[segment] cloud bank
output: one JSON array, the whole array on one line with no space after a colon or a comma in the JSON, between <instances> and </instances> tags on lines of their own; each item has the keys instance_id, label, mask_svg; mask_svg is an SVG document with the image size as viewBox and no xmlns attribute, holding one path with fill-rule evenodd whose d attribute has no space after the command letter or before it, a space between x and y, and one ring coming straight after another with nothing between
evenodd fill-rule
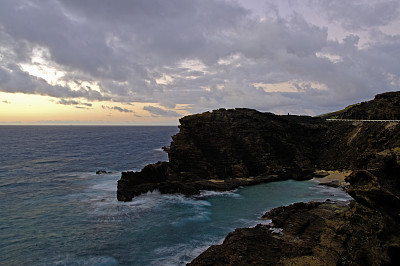
<instances>
[{"instance_id":1,"label":"cloud bank","mask_svg":"<svg viewBox=\"0 0 400 266\"><path fill-rule=\"evenodd\" d=\"M5 0L0 2L0 92L46 95L58 98L60 104L91 106L89 102L106 101L125 103L135 102L150 103L144 109L154 116L180 116L175 106L184 106L188 112L193 113L223 107L249 107L264 111L318 114L336 109L357 101L369 99L379 92L398 90L400 82L400 7L398 1L337 1L319 0L297 1L252 1L194 0L115 1L101 0ZM122 112L132 111L115 106L115 110ZM156 102L164 108L151 106ZM332 38L332 34L341 37Z\"/></svg>"}]
</instances>

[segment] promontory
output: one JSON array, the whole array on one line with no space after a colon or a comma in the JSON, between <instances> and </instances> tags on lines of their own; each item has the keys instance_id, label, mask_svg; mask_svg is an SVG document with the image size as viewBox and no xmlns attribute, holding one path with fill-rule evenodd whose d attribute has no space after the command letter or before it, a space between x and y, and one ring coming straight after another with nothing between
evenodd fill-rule
<instances>
[{"instance_id":1,"label":"promontory","mask_svg":"<svg viewBox=\"0 0 400 266\"><path fill-rule=\"evenodd\" d=\"M303 180L318 176L322 170L353 170L347 180L350 184L347 192L355 199L347 204L332 202L297 203L289 206L276 208L265 214L265 218L273 220L271 224L236 230L228 235L223 244L211 247L192 262L192 265L387 265L399 265L400 254L400 92L388 92L376 96L373 100L353 105L337 112L317 117L271 114L249 109L221 109L200 114L187 116L180 119L180 131L173 136L170 146L163 149L168 153L169 161L150 164L139 172L123 172L118 184L117 197L119 201L130 201L133 197L149 191L158 190L162 193L181 193L187 195L197 194L204 190L222 191L259 183L290 179ZM279 234L275 233L274 228L279 228Z\"/></svg>"}]
</instances>

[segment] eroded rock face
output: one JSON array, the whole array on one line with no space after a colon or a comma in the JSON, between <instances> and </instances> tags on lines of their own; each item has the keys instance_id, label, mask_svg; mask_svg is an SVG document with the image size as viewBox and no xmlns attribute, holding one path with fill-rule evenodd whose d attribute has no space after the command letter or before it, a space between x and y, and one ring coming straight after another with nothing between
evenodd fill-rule
<instances>
[{"instance_id":1,"label":"eroded rock face","mask_svg":"<svg viewBox=\"0 0 400 266\"><path fill-rule=\"evenodd\" d=\"M251 177L272 174L285 175L289 178L299 178L303 172L314 168L315 160L315 151L321 140L315 137L320 129L318 125L320 120L309 117L281 116L248 109L240 109L228 110L222 109L214 111L192 116L188 116L181 119L180 132L174 136L170 147L169 158L171 166L175 171L179 171L183 180L204 179L221 179Z\"/></svg>"},{"instance_id":2,"label":"eroded rock face","mask_svg":"<svg viewBox=\"0 0 400 266\"><path fill-rule=\"evenodd\" d=\"M118 199L126 201L137 195L158 188L161 192L172 193L195 194L202 190L226 190L233 189L239 186L286 179L304 179L311 178L314 171L321 145L321 137L326 128L321 119L309 117L295 116L280 116L248 109L235 109L229 110L222 109L211 112L188 116L181 119L180 132L174 136L170 146L167 150L169 157L169 162L162 162L146 166L142 171L137 173L131 172L123 173L121 179L118 183Z\"/></svg>"},{"instance_id":3,"label":"eroded rock face","mask_svg":"<svg viewBox=\"0 0 400 266\"><path fill-rule=\"evenodd\" d=\"M306 179L311 177L316 169L335 170L352 169L353 173L346 180L351 183L348 192L354 199L349 205L329 202L321 203L299 203L275 209L266 214L266 218L272 219L272 225L259 225L254 228L237 229L228 235L223 244L211 247L192 262L192 265L376 265L400 265L400 123L328 122L320 118L296 116L279 116L247 109L221 110L181 118L180 132L174 136L170 147L165 148L169 156L169 161L146 166L141 172L124 172L118 183L118 200L129 201L136 195L157 189L162 193L181 193L187 195L197 194L202 190L227 190L242 186L291 178ZM398 104L400 97L399 92L379 95L372 101L352 107L345 118L366 119L397 119ZM361 113L366 113L365 117L357 117Z\"/></svg>"},{"instance_id":4,"label":"eroded rock face","mask_svg":"<svg viewBox=\"0 0 400 266\"><path fill-rule=\"evenodd\" d=\"M353 173L348 179L350 186L349 193L356 199L348 205L343 203L323 202L297 203L289 206L276 208L265 214L263 218L272 219L272 225L258 225L254 228L237 229L228 235L221 245L212 246L195 259L190 265L350 265L400 265L400 219L399 188L400 166L392 160L388 160L376 170L372 171L361 170Z\"/></svg>"},{"instance_id":5,"label":"eroded rock face","mask_svg":"<svg viewBox=\"0 0 400 266\"><path fill-rule=\"evenodd\" d=\"M253 228L247 228L237 229L233 232L229 234L221 245L212 246L188 265L335 265L344 249L342 244L344 236L337 238L333 237L342 224L342 220L349 208L348 206L329 203L320 203L312 202L310 203L298 203L285 207L281 207L274 209L265 215L265 217L272 220L273 224L269 225L258 225Z\"/></svg>"},{"instance_id":6,"label":"eroded rock face","mask_svg":"<svg viewBox=\"0 0 400 266\"><path fill-rule=\"evenodd\" d=\"M400 147L400 123L383 122L363 122L359 123L343 122L326 122L328 128L325 132L321 149L319 156L318 166L322 169L338 170L339 169L367 169L376 168L380 160L377 156L378 153L398 147Z\"/></svg>"},{"instance_id":7,"label":"eroded rock face","mask_svg":"<svg viewBox=\"0 0 400 266\"><path fill-rule=\"evenodd\" d=\"M388 93L377 94L373 100L353 105L344 110L336 115L335 118L346 119L370 119L374 120L378 119L389 120L400 120L400 92L386 92Z\"/></svg>"},{"instance_id":8,"label":"eroded rock face","mask_svg":"<svg viewBox=\"0 0 400 266\"><path fill-rule=\"evenodd\" d=\"M229 190L240 186L272 181L290 179L310 179L316 169L334 170L339 169L364 169L373 167L375 155L384 150L400 146L400 123L370 123L328 122L320 118L297 116L281 116L248 109L219 110L183 117L180 121L180 132L174 136L170 146L166 150L169 156L169 162L162 162L146 166L142 171L137 173L131 172L123 173L118 185L118 200L129 201L136 195L157 189L166 193L182 193L186 195L197 194L201 190Z\"/></svg>"}]
</instances>

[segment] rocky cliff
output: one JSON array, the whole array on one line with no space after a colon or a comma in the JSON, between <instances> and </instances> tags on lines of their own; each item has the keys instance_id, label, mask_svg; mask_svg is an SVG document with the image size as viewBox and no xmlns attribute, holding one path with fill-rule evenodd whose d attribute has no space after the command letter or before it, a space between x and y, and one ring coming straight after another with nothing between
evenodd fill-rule
<instances>
[{"instance_id":1,"label":"rocky cliff","mask_svg":"<svg viewBox=\"0 0 400 266\"><path fill-rule=\"evenodd\" d=\"M128 201L139 194L157 189L162 193L179 193L190 195L198 193L202 190L228 190L240 186L285 179L310 179L317 169L332 170L350 169L354 171L346 180L351 183L348 192L354 199L350 204L342 204L328 201L323 203L297 203L289 206L277 208L265 214L265 218L273 220L271 224L236 230L228 235L223 244L211 247L192 262L191 265L378 265L400 265L400 123L390 122L363 122L327 121L322 117L318 118L299 116L280 116L248 109L219 110L181 118L180 132L174 136L170 146L165 148L169 156L169 162L160 162L147 166L140 172L124 172L118 183L118 200ZM375 96L374 100L352 106L336 114L340 118L363 119L399 119L400 92L392 92Z\"/></svg>"},{"instance_id":2,"label":"rocky cliff","mask_svg":"<svg viewBox=\"0 0 400 266\"><path fill-rule=\"evenodd\" d=\"M244 185L291 178L296 179L309 178L314 170L321 141L320 133L322 129L323 120L318 118L295 116L280 116L248 109L235 109L229 110L222 109L211 112L188 116L180 119L180 132L174 136L168 151L169 161L146 166L141 172L124 172L118 184L118 199L126 201L139 194L149 190L158 189L163 193L172 193L177 192L189 195L199 193L200 190L224 190L231 189Z\"/></svg>"},{"instance_id":3,"label":"rocky cliff","mask_svg":"<svg viewBox=\"0 0 400 266\"><path fill-rule=\"evenodd\" d=\"M296 203L289 206L276 208L267 213L262 217L273 220L270 225L258 225L253 228L247 228L237 229L228 235L221 245L212 246L188 265L400 265L400 193L400 153L389 151L380 159L380 165L377 169L368 171L364 170L354 172L347 178L351 185L348 191L355 200L348 205L343 203L325 202Z\"/></svg>"},{"instance_id":4,"label":"rocky cliff","mask_svg":"<svg viewBox=\"0 0 400 266\"><path fill-rule=\"evenodd\" d=\"M374 120L378 119L389 120L400 120L400 92L389 92L376 95L374 99L370 101L355 104L347 107L343 110L328 114L321 117L327 118L350 119L357 119Z\"/></svg>"},{"instance_id":5,"label":"rocky cliff","mask_svg":"<svg viewBox=\"0 0 400 266\"><path fill-rule=\"evenodd\" d=\"M329 122L322 118L299 116L277 115L246 109L219 110L183 117L180 121L180 132L174 136L170 146L166 150L169 156L169 162L161 162L147 166L140 172L124 172L118 184L117 200L128 201L139 194L157 189L162 193L181 193L187 195L197 194L202 190L228 190L240 186L286 179L310 179L316 169L334 170L339 169L365 169L373 166L375 154L384 150L400 146L400 123L348 122Z\"/></svg>"}]
</instances>

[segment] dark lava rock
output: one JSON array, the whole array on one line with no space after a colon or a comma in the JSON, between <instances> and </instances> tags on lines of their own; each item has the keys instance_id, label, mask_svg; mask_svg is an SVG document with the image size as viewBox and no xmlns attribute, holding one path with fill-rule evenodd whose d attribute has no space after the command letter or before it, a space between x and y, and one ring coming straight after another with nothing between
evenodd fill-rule
<instances>
[{"instance_id":1,"label":"dark lava rock","mask_svg":"<svg viewBox=\"0 0 400 266\"><path fill-rule=\"evenodd\" d=\"M103 174L108 174L112 173L112 172L104 170L100 170L96 171L97 176L98 175Z\"/></svg>"},{"instance_id":2,"label":"dark lava rock","mask_svg":"<svg viewBox=\"0 0 400 266\"><path fill-rule=\"evenodd\" d=\"M172 193L195 194L204 189L230 190L241 186L279 180L290 179L302 180L312 178L322 141L326 127L323 119L301 116L280 116L248 109L235 109L229 110L221 109L216 111L180 118L180 132L173 137L170 147L163 149L168 152L169 162L161 162L147 166L140 172L124 172L118 184L118 199L125 201L130 200L135 196L153 189L158 189L163 193Z\"/></svg>"},{"instance_id":3,"label":"dark lava rock","mask_svg":"<svg viewBox=\"0 0 400 266\"><path fill-rule=\"evenodd\" d=\"M345 205L312 202L310 203L298 203L285 207L281 207L274 209L265 215L267 218L272 219L272 225L258 225L253 228L245 228L237 229L233 232L229 234L221 245L212 246L191 262L189 265L335 265L340 255L344 250L342 245L343 237L335 239L333 236L340 227L341 221L349 207Z\"/></svg>"},{"instance_id":4,"label":"dark lava rock","mask_svg":"<svg viewBox=\"0 0 400 266\"><path fill-rule=\"evenodd\" d=\"M398 91L396 92L388 92L376 95L374 99L370 101L360 103L349 106L343 110L328 114L323 116L326 118L353 119L372 120L400 120L400 92Z\"/></svg>"},{"instance_id":5,"label":"dark lava rock","mask_svg":"<svg viewBox=\"0 0 400 266\"><path fill-rule=\"evenodd\" d=\"M180 121L180 132L174 136L170 146L163 149L168 153L169 161L149 165L139 172L124 172L118 183L117 200L128 201L139 194L157 189L162 193L181 193L187 195L199 194L201 190L228 190L241 186L287 179L303 180L314 177L316 169L333 170L352 169L353 173L346 180L351 183L348 192L354 199L349 205L328 201L324 203L300 203L274 209L265 215L272 220L272 225L259 225L254 228L237 229L228 235L223 244L210 247L190 264L193 265L400 265L400 132L400 123L386 122L329 122L322 118L299 116L281 116L248 109L219 110L183 117ZM337 113L343 118L360 119L398 119L400 91L375 96L373 101L353 106Z\"/></svg>"},{"instance_id":6,"label":"dark lava rock","mask_svg":"<svg viewBox=\"0 0 400 266\"><path fill-rule=\"evenodd\" d=\"M400 146L400 123L359 123L355 125L348 122L327 122L323 119L303 116L281 116L248 109L219 110L180 118L180 132L173 136L170 147L163 149L168 152L169 162L162 162L146 166L141 172L124 172L118 184L118 200L128 201L137 195L162 187L167 189L160 189L166 193L183 193L187 195L199 193L199 189L225 189L229 190L241 186L265 182L290 179L301 180L314 178L316 169L334 170L341 169L365 169L373 167L376 154L385 150ZM219 185L214 182L209 180L217 180Z\"/></svg>"},{"instance_id":7,"label":"dark lava rock","mask_svg":"<svg viewBox=\"0 0 400 266\"><path fill-rule=\"evenodd\" d=\"M286 178L301 178L302 172L314 168L314 151L319 145L319 139L315 137L319 129L318 124L322 120L309 117L293 116L280 116L269 113L263 113L248 109L233 109L229 110L222 109L211 112L189 116L180 119L180 132L173 137L169 152L169 161L172 168L181 175L183 180L206 179L221 179L254 177L262 175L277 174Z\"/></svg>"},{"instance_id":8,"label":"dark lava rock","mask_svg":"<svg viewBox=\"0 0 400 266\"><path fill-rule=\"evenodd\" d=\"M370 171L363 170L355 172L347 178L350 183L349 193L356 199L349 204L328 201L324 202L297 203L289 206L276 208L267 213L262 217L273 221L271 225L259 225L254 228L237 229L228 235L221 245L212 246L191 262L189 265L400 265L400 207L399 190L400 166L393 157L382 161L381 167Z\"/></svg>"}]
</instances>

